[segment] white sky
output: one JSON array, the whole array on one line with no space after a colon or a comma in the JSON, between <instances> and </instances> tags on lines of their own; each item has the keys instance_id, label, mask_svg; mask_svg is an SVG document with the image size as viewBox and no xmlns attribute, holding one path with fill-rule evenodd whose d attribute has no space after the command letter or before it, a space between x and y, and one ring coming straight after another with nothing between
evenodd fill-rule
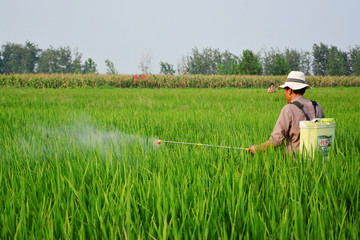
<instances>
[{"instance_id":1,"label":"white sky","mask_svg":"<svg viewBox=\"0 0 360 240\"><path fill-rule=\"evenodd\" d=\"M96 62L99 73L105 73L105 59L110 59L119 73L126 74L134 74L141 73L139 65L143 53L151 52L152 60L152 73L160 73L160 61L168 62L176 67L182 56L190 54L193 47L197 47L201 50L205 47L218 48L222 51L227 50L239 56L245 48L257 52L264 48L279 48L282 52L285 47L311 51L313 44L322 42L345 50L360 44L360 0L240 0L141 0L57 0L0 0L0 46L7 42L24 44L27 40L36 44L44 50L51 45L55 48L69 46L73 51L76 47L83 55L83 63L89 56Z\"/></svg>"}]
</instances>

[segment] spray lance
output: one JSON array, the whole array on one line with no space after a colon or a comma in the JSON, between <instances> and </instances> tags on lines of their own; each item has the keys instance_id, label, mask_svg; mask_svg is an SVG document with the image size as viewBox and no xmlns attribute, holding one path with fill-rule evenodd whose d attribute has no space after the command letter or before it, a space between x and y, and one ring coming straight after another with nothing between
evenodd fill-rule
<instances>
[{"instance_id":1,"label":"spray lance","mask_svg":"<svg viewBox=\"0 0 360 240\"><path fill-rule=\"evenodd\" d=\"M233 147L225 146L213 145L207 144L195 143L181 142L171 141L159 140L159 139L155 141L155 142L157 146L160 146L161 143L165 143L180 144L191 145L200 146L211 147L222 148L233 149L240 150L244 150L248 151L250 149L248 148Z\"/></svg>"}]
</instances>

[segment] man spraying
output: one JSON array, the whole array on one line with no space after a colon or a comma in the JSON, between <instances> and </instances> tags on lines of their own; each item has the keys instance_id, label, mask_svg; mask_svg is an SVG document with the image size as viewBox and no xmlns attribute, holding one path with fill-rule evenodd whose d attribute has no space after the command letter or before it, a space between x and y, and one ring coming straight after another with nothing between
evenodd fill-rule
<instances>
[{"instance_id":1,"label":"man spraying","mask_svg":"<svg viewBox=\"0 0 360 240\"><path fill-rule=\"evenodd\" d=\"M271 136L269 140L259 145L253 145L247 150L254 154L257 151L265 151L269 146L280 147L286 139L286 152L291 153L299 150L300 142L300 130L299 123L300 121L311 120L315 118L325 118L322 107L316 102L307 99L303 96L307 88L312 88L305 82L305 73L297 71L291 71L289 74L284 84L278 87L284 89L284 95L288 103L288 104L283 107L278 118Z\"/></svg>"}]
</instances>

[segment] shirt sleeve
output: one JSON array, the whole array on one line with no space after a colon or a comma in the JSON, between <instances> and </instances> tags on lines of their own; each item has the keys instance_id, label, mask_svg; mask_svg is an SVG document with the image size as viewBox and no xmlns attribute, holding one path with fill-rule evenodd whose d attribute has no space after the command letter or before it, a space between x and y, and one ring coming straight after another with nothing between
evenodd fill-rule
<instances>
[{"instance_id":1,"label":"shirt sleeve","mask_svg":"<svg viewBox=\"0 0 360 240\"><path fill-rule=\"evenodd\" d=\"M322 108L318 103L317 107L317 111L319 112L318 116L319 114L319 118L325 118L325 116Z\"/></svg>"},{"instance_id":2,"label":"shirt sleeve","mask_svg":"<svg viewBox=\"0 0 360 240\"><path fill-rule=\"evenodd\" d=\"M280 113L280 114L276 123L274 129L270 138L270 141L276 146L280 146L283 144L286 137L289 133L291 126L292 119L291 117L291 113L289 109L287 104L286 106L284 106Z\"/></svg>"}]
</instances>

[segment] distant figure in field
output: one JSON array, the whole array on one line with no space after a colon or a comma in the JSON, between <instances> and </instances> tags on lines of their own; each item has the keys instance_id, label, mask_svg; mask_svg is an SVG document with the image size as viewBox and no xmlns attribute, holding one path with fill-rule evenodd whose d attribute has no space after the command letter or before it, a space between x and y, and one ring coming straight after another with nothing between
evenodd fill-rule
<instances>
[{"instance_id":1,"label":"distant figure in field","mask_svg":"<svg viewBox=\"0 0 360 240\"><path fill-rule=\"evenodd\" d=\"M276 91L274 84L275 83L271 83L270 87L269 87L267 92L270 93L275 93Z\"/></svg>"},{"instance_id":2,"label":"distant figure in field","mask_svg":"<svg viewBox=\"0 0 360 240\"><path fill-rule=\"evenodd\" d=\"M185 75L187 72L188 74L189 68L186 67L183 72L182 75Z\"/></svg>"},{"instance_id":3,"label":"distant figure in field","mask_svg":"<svg viewBox=\"0 0 360 240\"><path fill-rule=\"evenodd\" d=\"M273 131L269 140L259 145L253 145L247 150L254 154L257 151L265 151L270 146L279 147L286 141L286 152L290 153L294 153L299 150L300 142L300 129L299 122L307 120L308 121L317 118L325 118L322 107L315 101L308 100L303 96L307 88L312 88L305 82L305 73L297 71L291 71L289 74L284 84L278 87L284 89L284 95L288 104L283 107L276 123Z\"/></svg>"}]
</instances>

